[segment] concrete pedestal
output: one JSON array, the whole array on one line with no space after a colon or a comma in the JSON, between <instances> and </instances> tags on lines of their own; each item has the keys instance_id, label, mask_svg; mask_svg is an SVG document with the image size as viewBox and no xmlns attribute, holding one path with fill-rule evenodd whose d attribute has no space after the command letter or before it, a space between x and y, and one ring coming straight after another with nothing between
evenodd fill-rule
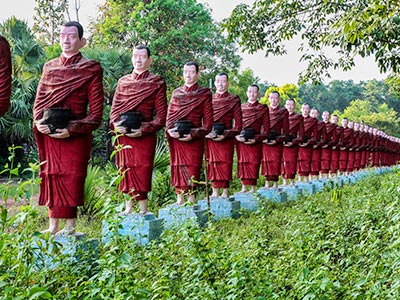
<instances>
[{"instance_id":1,"label":"concrete pedestal","mask_svg":"<svg viewBox=\"0 0 400 300\"><path fill-rule=\"evenodd\" d=\"M302 191L295 186L288 185L290 186L280 186L279 189L286 193L287 197L287 200L295 200L302 195Z\"/></svg>"},{"instance_id":2,"label":"concrete pedestal","mask_svg":"<svg viewBox=\"0 0 400 300\"><path fill-rule=\"evenodd\" d=\"M353 175L349 175L348 177L351 184L355 184L357 182L357 178Z\"/></svg>"},{"instance_id":3,"label":"concrete pedestal","mask_svg":"<svg viewBox=\"0 0 400 300\"><path fill-rule=\"evenodd\" d=\"M344 183L342 178L340 177L336 178L332 178L332 180L334 188L341 187L343 187Z\"/></svg>"},{"instance_id":4,"label":"concrete pedestal","mask_svg":"<svg viewBox=\"0 0 400 300\"><path fill-rule=\"evenodd\" d=\"M170 229L182 226L184 224L189 222L195 224L197 224L204 228L208 220L208 214L207 209L201 208L199 204L192 205L190 206L173 204L159 210L159 217L163 219L164 226L166 229Z\"/></svg>"},{"instance_id":5,"label":"concrete pedestal","mask_svg":"<svg viewBox=\"0 0 400 300\"><path fill-rule=\"evenodd\" d=\"M113 235L117 231L118 234L131 240L135 242L140 245L144 245L148 244L151 240L158 239L162 233L163 229L162 219L158 218L157 219L153 213L148 213L144 216L140 216L139 214L132 214L125 216L117 217L113 220L107 222L105 219L102 224L102 241L107 242ZM113 225L117 226L117 229L112 229ZM117 222L112 224L111 222Z\"/></svg>"},{"instance_id":6,"label":"concrete pedestal","mask_svg":"<svg viewBox=\"0 0 400 300\"><path fill-rule=\"evenodd\" d=\"M234 199L240 202L240 208L249 211L254 211L258 210L259 206L259 200L254 195L250 193L246 193L238 192L239 193L235 193L233 196Z\"/></svg>"},{"instance_id":7,"label":"concrete pedestal","mask_svg":"<svg viewBox=\"0 0 400 300\"><path fill-rule=\"evenodd\" d=\"M86 235L82 233L77 233L74 235L66 235L54 236L43 235L37 236L32 239L32 244L31 249L35 258L36 258L35 265L36 268L41 269L45 268L50 270L59 267L61 264L72 263L83 261L86 263L94 263L98 258L98 249L99 241L96 239L88 239Z\"/></svg>"},{"instance_id":8,"label":"concrete pedestal","mask_svg":"<svg viewBox=\"0 0 400 300\"><path fill-rule=\"evenodd\" d=\"M294 185L298 188L302 190L303 195L307 195L305 194L311 195L315 193L316 191L316 187L313 183L309 182L298 182Z\"/></svg>"},{"instance_id":9,"label":"concrete pedestal","mask_svg":"<svg viewBox=\"0 0 400 300\"><path fill-rule=\"evenodd\" d=\"M275 202L283 202L287 201L287 196L286 192L282 191L282 189L278 188L279 189L271 188L261 188L257 191L260 196L265 198L270 201Z\"/></svg>"},{"instance_id":10,"label":"concrete pedestal","mask_svg":"<svg viewBox=\"0 0 400 300\"><path fill-rule=\"evenodd\" d=\"M228 198L222 198L220 197L216 198L210 197L210 208L211 212L214 216L213 219L218 220L224 218L232 218L237 219L240 215L240 202L233 197ZM198 203L202 209L208 209L208 204L206 199L198 201Z\"/></svg>"},{"instance_id":11,"label":"concrete pedestal","mask_svg":"<svg viewBox=\"0 0 400 300\"><path fill-rule=\"evenodd\" d=\"M323 191L324 187L327 186L327 181L319 180L312 180L311 182L315 187L316 192L320 192Z\"/></svg>"},{"instance_id":12,"label":"concrete pedestal","mask_svg":"<svg viewBox=\"0 0 400 300\"><path fill-rule=\"evenodd\" d=\"M343 181L343 185L346 185L350 184L350 180L348 176L343 175L338 177Z\"/></svg>"}]
</instances>

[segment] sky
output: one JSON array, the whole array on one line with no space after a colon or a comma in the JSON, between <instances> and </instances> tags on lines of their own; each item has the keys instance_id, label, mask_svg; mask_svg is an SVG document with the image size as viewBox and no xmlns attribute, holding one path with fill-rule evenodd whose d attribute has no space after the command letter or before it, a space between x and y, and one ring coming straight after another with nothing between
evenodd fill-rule
<instances>
[{"instance_id":1,"label":"sky","mask_svg":"<svg viewBox=\"0 0 400 300\"><path fill-rule=\"evenodd\" d=\"M292 41L287 43L287 54L283 56L265 57L262 51L253 54L239 53L243 59L241 65L242 70L248 68L252 69L255 75L260 78L261 82L267 81L278 85L282 85L286 83L297 83L298 74L305 69L306 65L298 61L302 54L297 52L298 42ZM380 74L377 66L372 57L366 58L356 58L356 66L350 71L332 70L330 79L325 81L326 84L331 80L352 80L356 82L376 79L380 80L386 78L386 74ZM8 18L14 15L19 19L26 20L31 27L33 24L33 17L35 4L35 0L0 0L0 18L0 22L4 22ZM251 4L254 0L197 0L200 2L206 4L211 8L213 18L219 21L228 17L235 6L241 3ZM87 27L89 21L96 18L98 5L102 4L106 0L80 0L81 7L79 13L83 25ZM72 8L74 0L70 0ZM329 54L335 56L333 50ZM71 11L71 19L74 15ZM5 1L8 4L4 5Z\"/></svg>"}]
</instances>

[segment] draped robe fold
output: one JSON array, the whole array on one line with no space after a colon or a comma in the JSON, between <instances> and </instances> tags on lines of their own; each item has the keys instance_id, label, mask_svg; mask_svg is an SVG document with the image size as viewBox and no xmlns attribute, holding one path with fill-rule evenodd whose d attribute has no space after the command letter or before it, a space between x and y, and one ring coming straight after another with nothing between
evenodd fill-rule
<instances>
[{"instance_id":1,"label":"draped robe fold","mask_svg":"<svg viewBox=\"0 0 400 300\"><path fill-rule=\"evenodd\" d=\"M232 171L234 148L234 137L239 134L242 128L242 116L240 98L237 96L226 92L222 94L217 93L213 95L213 99L212 101L214 114L213 119L213 123L222 123L225 127L224 136L225 134L225 139L221 141L214 141L211 139L206 139L206 155L208 163L208 167L207 171L208 179L212 181L212 186L215 188L229 188L229 181L232 180Z\"/></svg>"},{"instance_id":2,"label":"draped robe fold","mask_svg":"<svg viewBox=\"0 0 400 300\"><path fill-rule=\"evenodd\" d=\"M191 180L199 181L204 152L205 140L205 136L211 131L213 122L212 95L210 89L201 87L196 83L190 87L184 86L180 87L173 91L167 114L167 129L174 129L174 122L181 120L191 120L193 127L190 133L193 139L186 142L173 138L167 133L167 139L169 144L170 150L171 180L172 184L178 193L187 192L194 189L197 184Z\"/></svg>"},{"instance_id":3,"label":"draped robe fold","mask_svg":"<svg viewBox=\"0 0 400 300\"><path fill-rule=\"evenodd\" d=\"M351 144L352 140L353 133L353 129L347 127L343 129L343 131L341 143L341 147L339 157L339 171L344 172L347 170L349 157L349 145Z\"/></svg>"},{"instance_id":4,"label":"draped robe fold","mask_svg":"<svg viewBox=\"0 0 400 300\"><path fill-rule=\"evenodd\" d=\"M311 169L311 161L312 157L313 147L317 140L318 128L318 120L309 116L304 117L304 136L306 140L307 146L300 146L298 154L298 162L297 166L298 170L298 174L301 176L309 176Z\"/></svg>"},{"instance_id":5,"label":"draped robe fold","mask_svg":"<svg viewBox=\"0 0 400 300\"><path fill-rule=\"evenodd\" d=\"M283 140L287 138L289 127L289 114L286 108L280 107L279 106L275 108L270 108L269 112L270 126L270 131L274 131L278 137L276 144L272 145L263 144L262 155L262 175L269 181L278 181L281 170L282 159L283 149ZM283 137L282 141L279 137Z\"/></svg>"},{"instance_id":6,"label":"draped robe fold","mask_svg":"<svg viewBox=\"0 0 400 300\"><path fill-rule=\"evenodd\" d=\"M49 206L49 216L55 218L76 218L76 207L83 205L84 189L84 184L87 172L87 167L90 156L92 141L92 131L101 125L104 98L102 80L102 68L98 62L84 58L79 53L69 58L60 57L47 62L44 67L42 76L37 90L37 94L33 110L34 120L42 119L44 109L53 107L70 108L75 119L69 122L67 128L71 137L63 139L57 139L41 133L34 127L34 133L38 148L39 158L42 164L40 168L40 188L39 205Z\"/></svg>"},{"instance_id":7,"label":"draped robe fold","mask_svg":"<svg viewBox=\"0 0 400 300\"><path fill-rule=\"evenodd\" d=\"M262 141L268 136L270 123L269 118L269 110L267 105L262 104L257 101L253 103L245 103L241 105L243 124L242 128L252 128L255 132L255 139L256 143L252 144L246 144L242 142L236 142L238 175L244 185L256 185L259 174L262 152Z\"/></svg>"},{"instance_id":8,"label":"draped robe fold","mask_svg":"<svg viewBox=\"0 0 400 300\"><path fill-rule=\"evenodd\" d=\"M322 146L326 144L327 140L326 125L323 121L318 121L317 141L313 148L312 153L311 164L311 168L310 175L318 176L321 171L321 162L322 150Z\"/></svg>"},{"instance_id":9,"label":"draped robe fold","mask_svg":"<svg viewBox=\"0 0 400 300\"><path fill-rule=\"evenodd\" d=\"M167 110L166 85L164 79L160 76L154 75L147 71L140 74L133 73L124 76L118 81L118 85L114 97L110 117L111 128L113 128L113 123L118 122L121 113L132 111L140 112L142 119L142 123L140 129L143 135L137 138L133 138L123 135L118 138L118 144L130 146L116 153L116 161L117 165L125 173L118 187L119 190L132 196L137 200L142 200L147 199L147 193L151 191L152 173L156 146L157 138L157 132L165 126Z\"/></svg>"},{"instance_id":10,"label":"draped robe fold","mask_svg":"<svg viewBox=\"0 0 400 300\"><path fill-rule=\"evenodd\" d=\"M341 126L337 125L335 129L336 131L336 139L333 143L336 148L334 149L332 149L332 154L331 158L330 171L331 173L335 173L337 172L339 168L339 164L340 150L341 144L344 128Z\"/></svg>"},{"instance_id":11,"label":"draped robe fold","mask_svg":"<svg viewBox=\"0 0 400 300\"><path fill-rule=\"evenodd\" d=\"M332 147L333 147L336 140L336 126L338 125L328 122L325 123L326 133L326 142L321 151L321 174L325 174L329 173L330 169L331 160L332 154Z\"/></svg>"},{"instance_id":12,"label":"draped robe fold","mask_svg":"<svg viewBox=\"0 0 400 300\"><path fill-rule=\"evenodd\" d=\"M302 141L304 137L304 132L303 115L295 113L291 113L289 116L289 127L288 134L292 139L293 142L291 146L283 146L282 163L282 177L286 179L294 179L296 175L297 168L298 146L298 142Z\"/></svg>"}]
</instances>

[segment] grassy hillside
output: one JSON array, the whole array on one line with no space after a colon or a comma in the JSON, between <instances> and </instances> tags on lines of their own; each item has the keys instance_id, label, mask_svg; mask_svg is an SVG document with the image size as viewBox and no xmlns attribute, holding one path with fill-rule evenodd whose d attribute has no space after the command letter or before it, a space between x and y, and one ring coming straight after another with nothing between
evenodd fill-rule
<instances>
[{"instance_id":1,"label":"grassy hillside","mask_svg":"<svg viewBox=\"0 0 400 300\"><path fill-rule=\"evenodd\" d=\"M88 257L83 256L79 263L70 263L64 256L54 254L55 259L60 262L57 268L50 270L38 268L26 242L31 239L38 213L30 207L25 207L12 223L3 223L3 232L0 236L0 299L400 299L400 170L388 174L371 176L357 183L338 190L329 191L284 204L263 203L260 212L244 215L238 220L226 220L213 223L205 230L188 226L176 232L164 232L162 240L145 247L139 247L118 237L101 246L98 261L94 264L84 263ZM95 226L100 227L97 220Z\"/></svg>"}]
</instances>

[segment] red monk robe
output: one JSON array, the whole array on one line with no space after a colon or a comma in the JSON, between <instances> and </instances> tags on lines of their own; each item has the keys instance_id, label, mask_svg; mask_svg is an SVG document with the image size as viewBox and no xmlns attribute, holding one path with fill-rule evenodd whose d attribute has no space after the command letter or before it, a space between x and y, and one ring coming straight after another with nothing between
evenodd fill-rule
<instances>
[{"instance_id":1,"label":"red monk robe","mask_svg":"<svg viewBox=\"0 0 400 300\"><path fill-rule=\"evenodd\" d=\"M274 108L270 107L269 112L270 125L270 129L269 140L275 140L277 144L271 145L263 144L262 157L262 175L266 177L266 181L272 181L277 182L281 173L281 169L283 149L283 142L286 138L288 134L289 126L289 114L287 109L282 107L278 106Z\"/></svg>"},{"instance_id":2,"label":"red monk robe","mask_svg":"<svg viewBox=\"0 0 400 300\"><path fill-rule=\"evenodd\" d=\"M285 143L283 148L282 163L282 177L286 179L294 179L296 175L297 168L298 148L299 150L298 144L303 140L304 136L304 131L303 116L294 112L289 114L289 123L288 140L286 140L292 144Z\"/></svg>"},{"instance_id":3,"label":"red monk robe","mask_svg":"<svg viewBox=\"0 0 400 300\"><path fill-rule=\"evenodd\" d=\"M360 169L364 169L366 167L367 159L367 152L369 136L369 133L364 130L363 129L362 138L360 149L361 153L360 164Z\"/></svg>"},{"instance_id":4,"label":"red monk robe","mask_svg":"<svg viewBox=\"0 0 400 300\"><path fill-rule=\"evenodd\" d=\"M361 157L361 153L362 153L360 149L362 145L362 141L363 133L360 129L359 124L358 126L356 125L358 128L354 130L355 136L354 145L353 143L354 159L353 170L359 170L360 168Z\"/></svg>"},{"instance_id":5,"label":"red monk robe","mask_svg":"<svg viewBox=\"0 0 400 300\"><path fill-rule=\"evenodd\" d=\"M234 137L239 134L242 128L242 116L240 98L227 92L221 94L217 93L213 95L213 99L212 101L214 114L213 119L213 123L221 123L225 125L225 129L224 133L225 139L221 141L214 141L211 139L206 139L206 155L208 162L208 179L212 181L212 186L215 188L229 188L229 181L232 180L232 170L234 147Z\"/></svg>"},{"instance_id":6,"label":"red monk robe","mask_svg":"<svg viewBox=\"0 0 400 300\"><path fill-rule=\"evenodd\" d=\"M339 164L340 148L343 134L344 128L341 126L337 125L335 129L336 131L336 140L334 141L334 145L332 149L331 161L330 168L330 172L333 173L337 173L337 172L339 168Z\"/></svg>"},{"instance_id":7,"label":"red monk robe","mask_svg":"<svg viewBox=\"0 0 400 300\"><path fill-rule=\"evenodd\" d=\"M303 118L304 126L304 138L305 142L303 146L301 143L299 147L298 158L298 164L297 162L298 172L299 176L309 176L311 169L311 161L312 157L313 147L317 140L318 130L318 120L308 115Z\"/></svg>"},{"instance_id":8,"label":"red monk robe","mask_svg":"<svg viewBox=\"0 0 400 300\"><path fill-rule=\"evenodd\" d=\"M344 172L346 171L348 166L349 150L349 146L352 142L353 130L352 128L347 127L343 129L340 151L339 156L339 170L340 172Z\"/></svg>"},{"instance_id":9,"label":"red monk robe","mask_svg":"<svg viewBox=\"0 0 400 300\"><path fill-rule=\"evenodd\" d=\"M335 147L336 135L336 126L338 125L328 122L323 122L325 123L326 133L326 142L324 146L322 146L321 155L321 173L324 174L328 174L330 169L332 151L332 147Z\"/></svg>"},{"instance_id":10,"label":"red monk robe","mask_svg":"<svg viewBox=\"0 0 400 300\"><path fill-rule=\"evenodd\" d=\"M11 91L11 87L12 77L11 79L12 71L12 67L10 47L6 39L0 35L0 118L6 113L8 109L10 104Z\"/></svg>"},{"instance_id":11,"label":"red monk robe","mask_svg":"<svg viewBox=\"0 0 400 300\"><path fill-rule=\"evenodd\" d=\"M316 140L317 140L316 144L313 146L311 162L311 168L310 175L314 176L318 176L321 170L321 166L322 146L325 145L328 141L326 128L326 124L322 121L318 121L318 127Z\"/></svg>"},{"instance_id":12,"label":"red monk robe","mask_svg":"<svg viewBox=\"0 0 400 300\"><path fill-rule=\"evenodd\" d=\"M255 138L256 143L252 144L246 144L242 142L236 142L237 157L238 175L242 182L242 185L256 186L261 162L262 152L262 141L268 136L270 123L268 106L260 103L257 101L253 103L245 103L241 105L243 124L243 128L252 128L255 132Z\"/></svg>"},{"instance_id":13,"label":"red monk robe","mask_svg":"<svg viewBox=\"0 0 400 300\"><path fill-rule=\"evenodd\" d=\"M380 166L380 152L381 138L376 134L376 130L374 128L373 136L374 136L373 140L374 140L373 144L372 161L373 166L378 167Z\"/></svg>"},{"instance_id":14,"label":"red monk robe","mask_svg":"<svg viewBox=\"0 0 400 300\"><path fill-rule=\"evenodd\" d=\"M355 150L357 146L357 143L359 132L353 129L352 132L352 134L349 143L347 147L348 153L348 159L347 163L346 172L352 172L355 168L355 155L356 151Z\"/></svg>"},{"instance_id":15,"label":"red monk robe","mask_svg":"<svg viewBox=\"0 0 400 300\"><path fill-rule=\"evenodd\" d=\"M112 108L110 114L110 123L113 128L113 123L118 122L120 114L129 111L136 111L141 113L142 119L142 123L140 129L143 136L132 138L124 135L118 138L118 143L124 145L128 145L132 147L119 151L116 155L116 162L118 167L121 167L125 174L118 187L120 191L135 196L135 200L142 200L147 199L147 194L151 189L152 174L157 138L156 132L161 130L165 125L167 110L166 85L164 80L161 76L153 75L148 70L139 75L135 73L126 75L120 79L114 96Z\"/></svg>"},{"instance_id":16,"label":"red monk robe","mask_svg":"<svg viewBox=\"0 0 400 300\"><path fill-rule=\"evenodd\" d=\"M166 132L170 150L171 177L172 184L175 188L177 193L187 192L197 185L191 181L192 176L197 182L200 177L203 156L205 143L205 136L211 131L213 122L212 97L210 89L201 87L196 83L190 87L184 86L180 87L173 91L172 96L167 115L167 129L173 129L175 121L182 120L191 120L193 127L190 133L193 139L189 141L181 141L171 137Z\"/></svg>"},{"instance_id":17,"label":"red monk robe","mask_svg":"<svg viewBox=\"0 0 400 300\"><path fill-rule=\"evenodd\" d=\"M92 141L92 131L101 125L104 98L102 80L102 68L98 62L84 58L79 53L69 58L60 57L47 62L44 66L42 77L39 84L33 111L35 121L41 119L45 108L54 107L70 108L75 119L67 126L70 137L63 139L57 139L41 133L35 127L34 132L37 143L40 162L45 163L41 165L40 172L41 183L40 188L39 205L49 206L49 218L64 218L69 219L76 218L77 206L83 205L84 185L87 169L88 161L90 157Z\"/></svg>"}]
</instances>

